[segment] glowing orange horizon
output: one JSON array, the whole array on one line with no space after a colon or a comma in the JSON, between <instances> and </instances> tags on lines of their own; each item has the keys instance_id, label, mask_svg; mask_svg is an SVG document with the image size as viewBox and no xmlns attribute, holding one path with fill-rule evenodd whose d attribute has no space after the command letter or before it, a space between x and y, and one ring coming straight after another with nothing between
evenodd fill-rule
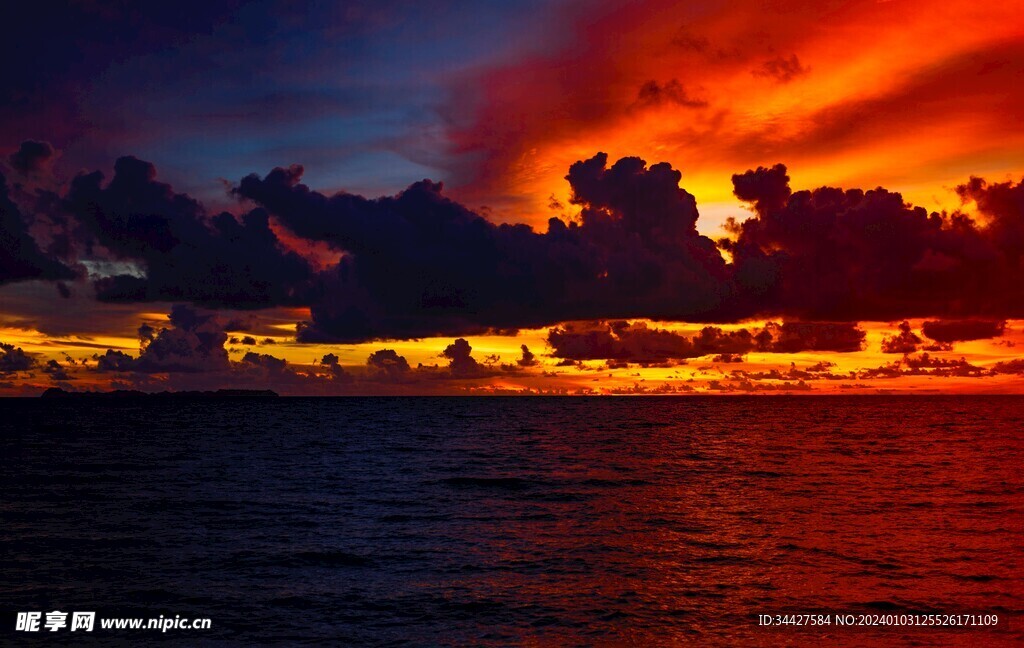
<instances>
[{"instance_id":1,"label":"glowing orange horizon","mask_svg":"<svg viewBox=\"0 0 1024 648\"><path fill-rule=\"evenodd\" d=\"M554 356L546 340L550 328L522 331L515 335L470 336L474 357L495 369L482 377L463 380L434 380L429 372L439 372L448 364L441 352L452 342L451 336L417 340L370 342L343 345L295 343L293 335L278 331L272 319L263 323L250 342L243 341L245 334L233 334L225 346L233 363L238 363L246 352L271 354L288 362L289 370L323 379L331 373L320 361L325 354L336 354L340 366L357 378L366 377L366 357L385 347L406 358L411 367L423 367L425 380L408 384L369 382L334 389L311 380L302 391L294 385L276 385L271 381L261 385L290 395L362 393L541 394L580 395L778 393L823 394L932 393L1020 393L1020 376L1007 374L979 377L916 375L862 377L865 373L906 359L899 353L882 353L881 342L896 332L895 323L861 322L866 335L862 351L847 353L806 351L797 353L751 352L738 364L707 356L675 360L649 367L635 362L620 367L606 360L587 360L572 364ZM59 361L73 376L67 387L87 391L138 387L150 391L179 388L164 375L147 376L147 384L130 386L125 375L97 370L96 358L107 347L133 355L138 352L138 340L124 337L54 338L35 331L0 328L0 338L36 357L40 366L51 360ZM931 357L951 361L964 360L984 370L1017 359L1016 345L1024 345L1024 321L1009 321L1001 338L956 343L951 350L930 352ZM45 373L8 376L0 395L34 395L55 384ZM786 375L790 370L802 371L824 362L834 378L803 381ZM691 336L697 334L704 325L635 320L657 328ZM538 365L525 369L501 371L502 365L513 366L526 344L536 356ZM724 330L757 329L763 320L719 326ZM767 374L773 370L783 377L746 380L743 375ZM922 320L910 320L913 330L920 331ZM231 387L210 382L209 388Z\"/></svg>"}]
</instances>

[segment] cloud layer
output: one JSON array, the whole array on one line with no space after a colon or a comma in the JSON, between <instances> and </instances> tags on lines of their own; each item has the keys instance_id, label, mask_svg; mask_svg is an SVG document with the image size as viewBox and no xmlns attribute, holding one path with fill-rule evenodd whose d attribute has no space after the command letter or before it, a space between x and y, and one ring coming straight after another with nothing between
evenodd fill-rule
<instances>
[{"instance_id":1,"label":"cloud layer","mask_svg":"<svg viewBox=\"0 0 1024 648\"><path fill-rule=\"evenodd\" d=\"M23 212L13 200L12 191L5 176L0 172L0 285L11 282L36 279L43 280L64 280L71 279L75 276L73 271L51 255L44 253L30 233L28 220Z\"/></svg>"},{"instance_id":2,"label":"cloud layer","mask_svg":"<svg viewBox=\"0 0 1024 648\"><path fill-rule=\"evenodd\" d=\"M733 177L737 197L752 204L756 216L731 226L734 237L723 245L733 256L739 292L750 297L759 313L775 313L811 319L868 320L896 320L909 317L1019 317L1024 311L1024 284L1019 280L1024 270L1024 185L1009 183L990 185L975 178L958 190L975 202L984 222L958 212L951 215L932 213L905 203L900 194L880 188L867 190L824 187L809 191L791 192L783 164L768 169L762 167Z\"/></svg>"},{"instance_id":3,"label":"cloud layer","mask_svg":"<svg viewBox=\"0 0 1024 648\"><path fill-rule=\"evenodd\" d=\"M661 330L641 330L624 322L598 326L585 333L612 358L630 357L645 362L713 353L856 349L863 340L849 322L930 317L923 334L940 344L998 336L1005 319L1024 316L1024 185L971 179L957 190L978 216L926 212L888 191L833 188L793 191L784 164L750 170L733 176L735 195L752 206L752 217L729 223L730 237L716 242L698 232L699 209L693 196L680 186L681 173L666 163L652 164L630 156L611 164L604 153L572 164L566 178L579 213L575 219L551 218L544 233L523 225L495 224L444 195L442 185L424 179L395 196L370 199L349 193L323 194L301 183L302 167L277 168L265 176L249 175L231 190L244 205L240 214L208 213L201 203L157 180L154 165L131 157L120 158L108 183L99 172L77 175L63 192L10 190L0 176L0 209L7 243L0 254L0 283L31 279L66 280L87 275L100 301L166 301L215 308L248 309L285 305L309 307L310 319L298 324L301 342L345 342L464 335L556 325L563 322L644 319L701 322L736 322L752 318L783 318L741 344L721 339L682 342ZM15 199L28 202L50 244L44 254ZM909 329L888 344L891 352L910 352L921 342ZM306 254L317 245L331 249L336 260L325 263ZM570 349L574 330L567 325L552 339ZM163 347L158 335L151 358Z\"/></svg>"},{"instance_id":4,"label":"cloud layer","mask_svg":"<svg viewBox=\"0 0 1024 648\"><path fill-rule=\"evenodd\" d=\"M712 240L696 232L697 208L693 197L678 186L681 174L666 164L648 165L638 158L625 158L610 166L604 153L571 166L567 179L582 213L579 222L550 221L547 232L541 234L524 225L496 225L442 195L442 185L423 180L396 196L372 200L342 192L328 197L300 183L302 167L279 168L264 177L248 176L235 193L260 205L300 237L327 243L344 254L339 263L318 276L310 303L312 318L300 331L300 339L311 341L356 341L378 338L405 338L540 326L566 320L608 317L651 317L674 319L720 318L731 311L729 271Z\"/></svg>"},{"instance_id":5,"label":"cloud layer","mask_svg":"<svg viewBox=\"0 0 1024 648\"><path fill-rule=\"evenodd\" d=\"M157 181L154 165L129 156L118 159L112 180L104 186L101 172L76 176L62 204L66 214L78 224L77 234L80 253L89 257L98 252L111 259L135 264L139 273L110 275L96 282L97 298L109 301L187 301L201 305L240 308L267 307L296 301L296 292L311 275L308 263L296 253L284 249L269 226L269 216L264 210L253 210L236 217L226 212L209 217L201 205L187 195L175 193L169 185Z\"/></svg>"},{"instance_id":6,"label":"cloud layer","mask_svg":"<svg viewBox=\"0 0 1024 648\"><path fill-rule=\"evenodd\" d=\"M612 360L649 364L713 355L733 357L753 352L774 353L797 353L809 351L845 353L862 350L866 333L854 323L800 322L768 323L763 328L726 331L719 327L707 326L694 336L651 327L643 322L614 321L610 322L570 323L551 329L547 338L555 357L573 360Z\"/></svg>"}]
</instances>

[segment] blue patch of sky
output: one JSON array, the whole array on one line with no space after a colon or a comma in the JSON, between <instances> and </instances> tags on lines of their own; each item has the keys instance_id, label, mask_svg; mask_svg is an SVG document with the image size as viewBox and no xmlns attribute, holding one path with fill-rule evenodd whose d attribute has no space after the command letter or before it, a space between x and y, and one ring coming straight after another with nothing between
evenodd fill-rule
<instances>
[{"instance_id":1,"label":"blue patch of sky","mask_svg":"<svg viewBox=\"0 0 1024 648\"><path fill-rule=\"evenodd\" d=\"M298 15L273 2L248 5L213 27L163 47L118 61L92 82L88 109L97 130L79 144L103 155L133 154L156 163L162 178L197 195L224 191L212 182L218 177L233 181L251 172L264 173L275 166L302 162L307 168L306 182L312 186L392 193L425 176L444 180L445 170L430 156L403 153L404 139L422 147L422 133L438 133L445 127L436 110L446 99L446 83L454 73L548 47L553 40L551 14L559 4L534 0L496 3L454 0L438 3L337 4L316 2Z\"/></svg>"}]
</instances>

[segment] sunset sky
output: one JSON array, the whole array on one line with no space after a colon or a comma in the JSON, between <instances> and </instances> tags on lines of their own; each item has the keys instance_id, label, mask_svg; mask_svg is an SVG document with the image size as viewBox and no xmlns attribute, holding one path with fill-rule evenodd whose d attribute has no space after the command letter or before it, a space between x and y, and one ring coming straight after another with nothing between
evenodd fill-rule
<instances>
[{"instance_id":1,"label":"sunset sky","mask_svg":"<svg viewBox=\"0 0 1024 648\"><path fill-rule=\"evenodd\" d=\"M266 388L291 395L521 393L842 393L915 392L1022 393L1024 384L1024 7L1020 2L560 1L459 2L212 2L135 7L85 1L5 6L4 79L0 92L0 395L33 395L54 386L68 390Z\"/></svg>"}]
</instances>

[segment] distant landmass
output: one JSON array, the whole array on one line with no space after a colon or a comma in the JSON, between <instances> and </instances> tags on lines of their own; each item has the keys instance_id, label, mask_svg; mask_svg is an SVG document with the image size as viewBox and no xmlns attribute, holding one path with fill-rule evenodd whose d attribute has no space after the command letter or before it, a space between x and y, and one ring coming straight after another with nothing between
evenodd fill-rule
<instances>
[{"instance_id":1,"label":"distant landmass","mask_svg":"<svg viewBox=\"0 0 1024 648\"><path fill-rule=\"evenodd\" d=\"M59 388L49 388L42 393L40 397L46 399L72 399L93 398L116 399L152 398L163 399L220 399L277 398L278 394L271 390L220 389L215 391L168 391L149 393L136 390L127 390L76 392L69 391Z\"/></svg>"}]
</instances>

